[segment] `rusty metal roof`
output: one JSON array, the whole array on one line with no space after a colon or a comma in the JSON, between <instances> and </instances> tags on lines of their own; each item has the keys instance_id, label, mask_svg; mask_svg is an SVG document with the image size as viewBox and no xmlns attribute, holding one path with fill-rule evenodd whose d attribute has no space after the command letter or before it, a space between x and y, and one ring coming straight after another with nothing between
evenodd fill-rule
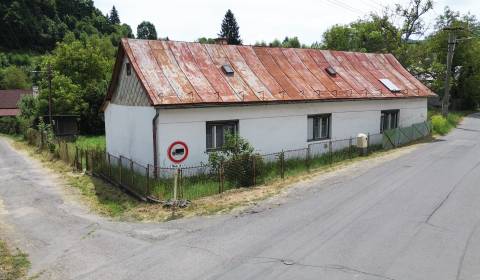
<instances>
[{"instance_id":1,"label":"rusty metal roof","mask_svg":"<svg viewBox=\"0 0 480 280\"><path fill-rule=\"evenodd\" d=\"M25 95L32 94L32 90L14 89L10 89L8 90L0 90L0 109L16 109L18 108L18 104L21 98Z\"/></svg>"},{"instance_id":2,"label":"rusty metal roof","mask_svg":"<svg viewBox=\"0 0 480 280\"><path fill-rule=\"evenodd\" d=\"M412 75L390 54L363 53L308 49L280 48L208 44L173 41L123 39L120 48L107 100L111 98L117 82L123 55L127 55L136 74L148 95L152 105L206 104L284 102L347 99L368 99L391 98L426 97L436 95ZM392 93L379 79L387 79L401 91ZM228 64L234 71L233 75L226 74L221 68ZM337 74L331 76L327 71L327 67L332 67Z\"/></svg>"}]
</instances>

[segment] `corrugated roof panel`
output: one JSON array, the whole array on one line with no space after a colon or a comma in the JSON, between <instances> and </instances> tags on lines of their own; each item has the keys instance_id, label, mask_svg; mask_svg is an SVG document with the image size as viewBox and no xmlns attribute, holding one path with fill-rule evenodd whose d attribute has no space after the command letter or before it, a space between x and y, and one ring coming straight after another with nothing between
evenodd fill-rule
<instances>
[{"instance_id":1,"label":"corrugated roof panel","mask_svg":"<svg viewBox=\"0 0 480 280\"><path fill-rule=\"evenodd\" d=\"M265 67L266 69L278 83L282 87L282 91L278 92L276 96L280 98L277 100L300 100L304 98L304 97L300 92L295 85L290 79L280 68L271 54L269 53L267 48L259 47L254 47L253 49L259 59Z\"/></svg>"},{"instance_id":2,"label":"corrugated roof panel","mask_svg":"<svg viewBox=\"0 0 480 280\"><path fill-rule=\"evenodd\" d=\"M404 68L393 55L389 54L384 55L384 56L387 60L393 67L398 73L402 75L412 83L416 88L415 93L418 95L428 95L429 92L431 92L428 88L417 79Z\"/></svg>"},{"instance_id":3,"label":"corrugated roof panel","mask_svg":"<svg viewBox=\"0 0 480 280\"><path fill-rule=\"evenodd\" d=\"M361 91L358 92L360 96L367 96L368 91L369 92L374 92L378 89L368 80L368 78L363 75L364 74L359 71L358 71L354 64L355 62L356 61L351 61L348 57L347 59L346 53L338 51L334 51L331 53L333 53L335 57L341 64L348 73L363 87Z\"/></svg>"},{"instance_id":4,"label":"corrugated roof panel","mask_svg":"<svg viewBox=\"0 0 480 280\"><path fill-rule=\"evenodd\" d=\"M191 52L200 70L213 87L217 96L217 102L235 102L239 100L228 83L225 79L224 76L213 62L210 57L205 48L203 44L197 43L188 44L189 49Z\"/></svg>"},{"instance_id":5,"label":"corrugated roof panel","mask_svg":"<svg viewBox=\"0 0 480 280\"><path fill-rule=\"evenodd\" d=\"M329 65L333 67L338 74L337 75L342 77L343 80L349 85L349 89L346 91L350 90L352 93L350 94L346 94L349 96L356 97L360 96L360 92L364 90L365 87L358 82L343 66L337 59L334 55L332 51L322 50L320 50L321 53L329 64Z\"/></svg>"},{"instance_id":6,"label":"corrugated roof panel","mask_svg":"<svg viewBox=\"0 0 480 280\"><path fill-rule=\"evenodd\" d=\"M183 72L180 68L173 55L166 41L156 41L150 41L150 45L155 58L156 58L158 64L162 70L165 76L181 101L183 103L194 103L202 101L198 94L189 81Z\"/></svg>"},{"instance_id":7,"label":"corrugated roof panel","mask_svg":"<svg viewBox=\"0 0 480 280\"><path fill-rule=\"evenodd\" d=\"M337 90L333 90L332 93L335 97L344 97L348 96L347 91L352 90L353 90L351 86L339 75L331 76L327 74L330 79L337 85L339 89ZM323 54L320 52L316 50L307 50L307 51L314 61L316 62L320 69L317 71L320 71L326 74L325 68L329 67L334 67L329 63L327 62Z\"/></svg>"},{"instance_id":8,"label":"corrugated roof panel","mask_svg":"<svg viewBox=\"0 0 480 280\"><path fill-rule=\"evenodd\" d=\"M304 64L297 54L293 48L289 48L287 49L283 49L283 52L290 64L295 70L312 89L314 92L316 98L322 98L330 96L328 95L326 96L321 94L321 92L325 92L327 89L311 72Z\"/></svg>"},{"instance_id":9,"label":"corrugated roof panel","mask_svg":"<svg viewBox=\"0 0 480 280\"><path fill-rule=\"evenodd\" d=\"M376 79L379 86L378 88L380 91L379 95L380 97L384 95L390 96L390 97L394 96L388 89L386 86L379 82L379 79L386 78L388 77L381 71L381 70L376 69L370 60L369 60L365 54L366 53L355 53L356 56L360 62L363 67Z\"/></svg>"},{"instance_id":10,"label":"corrugated roof panel","mask_svg":"<svg viewBox=\"0 0 480 280\"><path fill-rule=\"evenodd\" d=\"M224 79L228 82L230 86L233 90L237 97L239 101L258 101L258 99L251 89L249 87L243 80L238 73L233 74L235 75L230 76L224 75ZM206 44L205 47L210 57L215 65L219 69L225 64L231 64L224 52L221 45L210 45Z\"/></svg>"},{"instance_id":11,"label":"corrugated roof panel","mask_svg":"<svg viewBox=\"0 0 480 280\"><path fill-rule=\"evenodd\" d=\"M355 53L351 52L345 52L344 55L346 58L355 69L363 77L367 80L370 86L367 90L367 96L371 96L373 97L377 96L381 96L381 93L382 85L379 81L377 77L362 64L361 60L357 57Z\"/></svg>"},{"instance_id":12,"label":"corrugated roof panel","mask_svg":"<svg viewBox=\"0 0 480 280\"><path fill-rule=\"evenodd\" d=\"M267 70L255 53L252 47L248 46L238 46L238 50L243 57L250 68L257 77L261 80L264 85L268 88L269 92L264 92L261 100L272 100L281 99L282 97L280 93L283 89L272 76Z\"/></svg>"},{"instance_id":13,"label":"corrugated roof panel","mask_svg":"<svg viewBox=\"0 0 480 280\"><path fill-rule=\"evenodd\" d=\"M171 50L179 66L185 75L188 80L193 86L196 90L201 99L205 102L214 102L218 100L218 96L215 92L215 90L208 81L200 70L188 47L188 44L184 42L177 42L169 41L168 43Z\"/></svg>"},{"instance_id":14,"label":"corrugated roof panel","mask_svg":"<svg viewBox=\"0 0 480 280\"><path fill-rule=\"evenodd\" d=\"M315 99L317 96L313 90L302 78L295 70L290 64L288 60L283 53L281 48L271 48L267 50L272 56L280 69L292 82L298 90L300 94L305 98L310 98Z\"/></svg>"},{"instance_id":15,"label":"corrugated roof panel","mask_svg":"<svg viewBox=\"0 0 480 280\"><path fill-rule=\"evenodd\" d=\"M297 55L305 66L320 82L325 88L326 92L321 92L322 96L327 95L331 96L334 95L330 92L340 90L340 87L332 80L331 76L326 73L313 59L309 53L307 49L295 49Z\"/></svg>"},{"instance_id":16,"label":"corrugated roof panel","mask_svg":"<svg viewBox=\"0 0 480 280\"><path fill-rule=\"evenodd\" d=\"M381 59L380 58L378 54L366 54L367 58L371 61L376 64L376 66L381 70L379 70L384 76L383 78L389 79L390 80L394 83L398 85L403 85L402 89L406 89L408 87L399 79L403 79L403 76L395 71L391 72L392 68L391 65L390 65ZM388 92L392 93L392 91L390 91L387 87L387 94ZM396 95L403 94L401 91L400 93L396 93Z\"/></svg>"},{"instance_id":17,"label":"corrugated roof panel","mask_svg":"<svg viewBox=\"0 0 480 280\"><path fill-rule=\"evenodd\" d=\"M395 79L390 79L398 85L403 85L402 91L403 90L405 90L404 94L413 95L417 95L413 93L416 89L416 86L413 84L405 77L394 68L382 54L376 54L376 58L383 64L385 68L391 75Z\"/></svg>"},{"instance_id":18,"label":"corrugated roof panel","mask_svg":"<svg viewBox=\"0 0 480 280\"><path fill-rule=\"evenodd\" d=\"M112 81L106 100L110 100L119 76L120 59L127 55L132 64L135 73L148 95L152 105L186 104L229 103L314 100L388 98L399 98L434 95L430 90L408 72L392 55L372 54L306 49L289 49L262 47L218 45L203 45L196 43L167 41L123 39L117 58ZM388 79L400 89L402 93L392 93L378 79ZM220 70L223 65L228 65L234 69L233 75L227 75ZM324 69L332 67L338 74L329 76Z\"/></svg>"},{"instance_id":19,"label":"corrugated roof panel","mask_svg":"<svg viewBox=\"0 0 480 280\"><path fill-rule=\"evenodd\" d=\"M247 84L258 99L263 101L265 96L269 97L271 94L269 90L257 76L250 68L247 64L242 56L238 51L237 46L229 45L224 45L222 47L229 60L232 64L233 67L237 70L237 74L241 76L245 83Z\"/></svg>"},{"instance_id":20,"label":"corrugated roof panel","mask_svg":"<svg viewBox=\"0 0 480 280\"><path fill-rule=\"evenodd\" d=\"M158 63L154 57L148 41L144 40L129 40L126 49L127 53L130 50L133 59L130 60L134 68L139 75L139 79L147 89L147 93L151 93L150 96L155 99L155 103L178 103L180 100L163 73Z\"/></svg>"}]
</instances>

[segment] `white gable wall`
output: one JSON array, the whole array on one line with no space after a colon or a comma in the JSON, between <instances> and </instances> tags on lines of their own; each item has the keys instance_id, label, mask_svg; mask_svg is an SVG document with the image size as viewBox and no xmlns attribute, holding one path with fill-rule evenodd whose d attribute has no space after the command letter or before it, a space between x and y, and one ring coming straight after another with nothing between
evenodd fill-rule
<instances>
[{"instance_id":1,"label":"white gable wall","mask_svg":"<svg viewBox=\"0 0 480 280\"><path fill-rule=\"evenodd\" d=\"M380 112L384 110L399 109L399 126L406 126L425 121L427 117L427 98L414 98L412 99L352 101L264 105L217 107L173 109L161 109L158 121L158 134L159 162L160 166L172 166L167 156L167 148L175 141L183 141L189 146L189 156L183 165L195 165L208 162L208 155L206 151L206 121L239 120L239 133L249 141L259 153L274 153L283 150L304 148L308 146L307 137L307 115L328 113L332 113L331 134L332 140L354 137L359 133L379 134L380 130Z\"/></svg>"}]
</instances>

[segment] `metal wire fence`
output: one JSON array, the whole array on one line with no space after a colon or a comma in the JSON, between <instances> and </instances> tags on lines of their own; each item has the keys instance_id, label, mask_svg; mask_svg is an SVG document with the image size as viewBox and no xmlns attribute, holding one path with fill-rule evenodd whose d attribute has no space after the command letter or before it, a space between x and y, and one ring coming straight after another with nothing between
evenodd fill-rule
<instances>
[{"instance_id":1,"label":"metal wire fence","mask_svg":"<svg viewBox=\"0 0 480 280\"><path fill-rule=\"evenodd\" d=\"M83 149L71 142L57 139L52 147L55 156L71 166L76 170L100 177L121 188L140 199L146 201L165 201L175 199L184 199L191 200L214 195L236 188L257 186L294 176L349 159L357 158L361 153L357 146L357 139L352 137L347 139L319 141L309 143L306 148L287 150L275 153L261 155L257 154L223 162L215 166L209 164L189 167L167 167L155 168L150 165L145 166L122 156L118 157L98 149ZM432 130L431 122L425 122L406 127L398 128L386 131L381 134L368 135L367 154L378 150L395 148L415 141L430 135ZM44 137L37 131L29 131L25 137L29 143L40 148L47 148Z\"/></svg>"}]
</instances>

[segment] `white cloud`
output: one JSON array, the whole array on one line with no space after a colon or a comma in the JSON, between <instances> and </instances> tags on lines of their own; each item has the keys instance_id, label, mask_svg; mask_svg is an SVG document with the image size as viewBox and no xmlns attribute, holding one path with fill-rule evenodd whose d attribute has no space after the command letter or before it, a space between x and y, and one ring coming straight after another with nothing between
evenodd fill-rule
<instances>
[{"instance_id":1,"label":"white cloud","mask_svg":"<svg viewBox=\"0 0 480 280\"><path fill-rule=\"evenodd\" d=\"M160 1L148 0L96 0L95 5L105 13L109 12L112 6L115 5L122 21L130 25L135 32L138 24L144 20L151 21L156 27L159 37L167 36L173 40L193 41L200 37L216 37L219 31L221 21L227 9L232 9L239 23L241 36L245 44L251 44L261 40L270 41L276 38L281 39L286 36L298 36L301 42L309 44L316 41L320 41L324 31L334 24L345 24L365 16L372 11L380 12L382 9L381 5L392 6L396 3L405 3L409 0L363 0L359 1L335 0L246 0L239 1L227 0L205 0L201 1L175 0ZM441 14L445 5L449 6L464 13L469 11L473 14L480 14L480 2L476 0L436 0L435 5L435 10L428 15L427 21L433 28L433 20L436 15Z\"/></svg>"}]
</instances>

